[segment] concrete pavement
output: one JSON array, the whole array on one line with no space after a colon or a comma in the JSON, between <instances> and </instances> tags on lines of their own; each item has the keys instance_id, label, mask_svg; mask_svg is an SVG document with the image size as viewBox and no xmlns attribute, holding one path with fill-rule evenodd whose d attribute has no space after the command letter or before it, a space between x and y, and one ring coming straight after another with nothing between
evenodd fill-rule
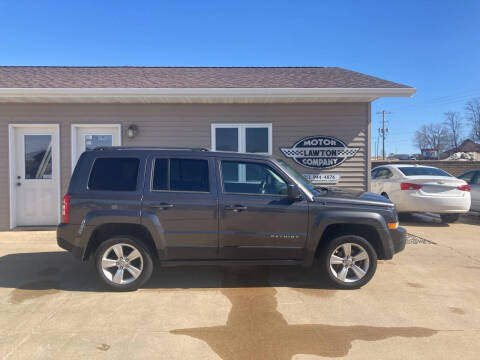
<instances>
[{"instance_id":1,"label":"concrete pavement","mask_svg":"<svg viewBox=\"0 0 480 360\"><path fill-rule=\"evenodd\" d=\"M390 261L381 261L372 281L362 289L353 291L338 291L327 288L318 278L318 270L289 267L193 267L157 269L151 281L141 290L130 293L107 292L100 286L91 267L78 263L55 245L55 232L0 232L0 359L100 358L223 359L315 359L319 358L382 359L477 359L480 348L480 220L467 217L461 223L444 226L432 218L415 216L404 219L409 232L436 243L412 244Z\"/></svg>"}]
</instances>

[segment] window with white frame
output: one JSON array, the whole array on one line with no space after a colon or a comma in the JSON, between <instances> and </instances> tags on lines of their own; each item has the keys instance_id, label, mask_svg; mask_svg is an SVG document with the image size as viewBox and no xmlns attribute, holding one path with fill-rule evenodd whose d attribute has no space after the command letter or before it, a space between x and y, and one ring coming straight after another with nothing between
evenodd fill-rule
<instances>
[{"instance_id":1,"label":"window with white frame","mask_svg":"<svg viewBox=\"0 0 480 360\"><path fill-rule=\"evenodd\" d=\"M270 123L265 124L253 123L247 123L243 124L212 124L212 151L225 151L253 153L272 155L272 124Z\"/></svg>"}]
</instances>

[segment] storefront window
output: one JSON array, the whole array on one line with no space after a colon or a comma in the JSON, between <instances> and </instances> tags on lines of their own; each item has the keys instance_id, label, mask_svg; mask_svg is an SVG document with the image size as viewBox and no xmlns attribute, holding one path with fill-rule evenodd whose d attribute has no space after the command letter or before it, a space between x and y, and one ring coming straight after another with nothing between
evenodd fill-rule
<instances>
[{"instance_id":1,"label":"storefront window","mask_svg":"<svg viewBox=\"0 0 480 360\"><path fill-rule=\"evenodd\" d=\"M238 152L239 150L238 144L239 142L238 132L238 128L217 128L215 133L216 147L216 151L229 151Z\"/></svg>"},{"instance_id":2,"label":"storefront window","mask_svg":"<svg viewBox=\"0 0 480 360\"><path fill-rule=\"evenodd\" d=\"M212 124L212 150L217 151L229 151L247 153L254 153L272 155L272 124L261 124L253 123L251 124Z\"/></svg>"},{"instance_id":3,"label":"storefront window","mask_svg":"<svg viewBox=\"0 0 480 360\"><path fill-rule=\"evenodd\" d=\"M248 128L248 126L245 130L246 152L251 153L269 153L268 132L269 128Z\"/></svg>"}]
</instances>

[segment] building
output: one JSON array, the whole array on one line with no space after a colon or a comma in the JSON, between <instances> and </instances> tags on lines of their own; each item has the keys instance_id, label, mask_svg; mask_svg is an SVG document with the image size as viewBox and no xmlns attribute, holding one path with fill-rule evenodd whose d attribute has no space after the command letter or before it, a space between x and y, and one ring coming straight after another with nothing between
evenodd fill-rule
<instances>
[{"instance_id":1,"label":"building","mask_svg":"<svg viewBox=\"0 0 480 360\"><path fill-rule=\"evenodd\" d=\"M0 186L3 190L0 194L0 230L24 226L55 225L59 219L61 197L66 191L70 175L80 154L97 146L122 145L204 147L215 150L258 152L282 158L317 182L364 190L369 188L371 102L381 97L408 97L415 93L414 88L340 68L320 67L260 68L90 67L0 67Z\"/></svg>"},{"instance_id":2,"label":"building","mask_svg":"<svg viewBox=\"0 0 480 360\"><path fill-rule=\"evenodd\" d=\"M441 156L442 159L459 160L463 160L480 161L480 144L476 143L470 139L466 139L456 148L452 148L442 153Z\"/></svg>"},{"instance_id":3,"label":"building","mask_svg":"<svg viewBox=\"0 0 480 360\"><path fill-rule=\"evenodd\" d=\"M439 153L437 149L425 148L426 149L421 149L421 158L425 160L435 160L439 159Z\"/></svg>"}]
</instances>

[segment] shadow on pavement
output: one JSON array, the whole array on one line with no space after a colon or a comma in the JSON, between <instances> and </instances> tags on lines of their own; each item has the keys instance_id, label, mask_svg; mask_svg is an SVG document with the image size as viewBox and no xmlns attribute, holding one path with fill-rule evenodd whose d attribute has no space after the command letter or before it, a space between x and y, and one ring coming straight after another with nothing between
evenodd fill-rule
<instances>
[{"instance_id":1,"label":"shadow on pavement","mask_svg":"<svg viewBox=\"0 0 480 360\"><path fill-rule=\"evenodd\" d=\"M439 215L435 214L427 213L403 213L399 215L400 224L401 226L405 225L425 227L448 227L452 224L443 223ZM476 225L480 225L480 213L469 212L469 213L461 215L458 221L453 224L458 223Z\"/></svg>"},{"instance_id":2,"label":"shadow on pavement","mask_svg":"<svg viewBox=\"0 0 480 360\"><path fill-rule=\"evenodd\" d=\"M352 325L344 315L340 314L346 325L314 324L289 324L277 307L277 287L288 287L315 297L333 297L336 291L328 288L323 281L319 279L319 269L315 267L308 269L299 267L273 266L203 267L194 267L158 268L151 280L140 292L158 292L158 297L166 289L210 290L218 288L229 300L232 305L225 325L206 327L196 327L171 330L172 334L192 337L205 342L223 360L244 359L290 359L297 354L310 354L333 357L340 357L348 354L354 341L376 341L393 337L422 338L434 335L437 331L432 329L420 327L384 327ZM27 300L64 291L104 291L96 277L93 267L77 262L66 252L45 252L12 254L0 257L0 287L13 288L8 301L12 304L20 304Z\"/></svg>"},{"instance_id":3,"label":"shadow on pavement","mask_svg":"<svg viewBox=\"0 0 480 360\"><path fill-rule=\"evenodd\" d=\"M242 287L249 286L260 287L267 286L300 288L309 289L323 289L330 292L330 288L324 281L317 267L305 268L298 266L235 266L231 267L213 266L205 266L161 267L157 266L149 282L142 289L149 290L207 288L219 288L223 286L223 279L227 270L240 269L245 274L250 274L247 278L239 276L236 282L230 281L228 286ZM0 257L0 288L11 288L36 291L109 291L99 280L91 263L81 263L76 260L67 252L61 251L57 252L19 253ZM258 272L266 273L269 275L260 277L254 283L250 280L252 276L255 277Z\"/></svg>"},{"instance_id":4,"label":"shadow on pavement","mask_svg":"<svg viewBox=\"0 0 480 360\"><path fill-rule=\"evenodd\" d=\"M277 309L276 288L271 286L261 287L268 282L269 275L265 268L259 268L255 273L247 270L238 270L227 269L224 274L221 291L230 301L232 305L226 324L217 326L180 329L172 330L172 334L189 336L206 342L217 355L224 360L263 359L289 360L297 354L310 354L328 357L342 357L348 354L354 340L371 341L376 341L394 337L419 338L433 336L437 331L432 329L420 327L384 327L347 325L343 326L320 324L289 324ZM239 281L249 286L241 288L237 287Z\"/></svg>"},{"instance_id":5,"label":"shadow on pavement","mask_svg":"<svg viewBox=\"0 0 480 360\"><path fill-rule=\"evenodd\" d=\"M406 214L399 214L399 219L401 227L405 225L409 226L432 227L449 227L449 224L443 223L439 216L437 215L425 213L419 214L421 213L410 213Z\"/></svg>"}]
</instances>

